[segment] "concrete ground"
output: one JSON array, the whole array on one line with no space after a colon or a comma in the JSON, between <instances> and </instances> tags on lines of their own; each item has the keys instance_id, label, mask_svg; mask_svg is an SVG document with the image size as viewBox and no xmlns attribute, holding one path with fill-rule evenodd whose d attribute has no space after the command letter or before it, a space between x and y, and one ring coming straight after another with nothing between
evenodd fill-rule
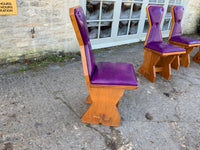
<instances>
[{"instance_id":1,"label":"concrete ground","mask_svg":"<svg viewBox=\"0 0 200 150\"><path fill-rule=\"evenodd\" d=\"M200 65L192 61L189 68L180 67L178 71L172 69L172 75L169 81L157 74L156 83L152 83L142 76L137 71L143 61L143 42L129 45L110 48L95 52L96 61L128 62L133 64L137 76L139 87L137 90L126 90L121 100L118 108L121 118L121 123L120 127L113 127L81 123L81 117L90 105L85 104L85 100L88 95L83 73L81 60L74 62L63 64L53 64L38 71L31 70L24 72L10 74L2 73L0 76L0 149L11 150L91 150L185 150L200 150ZM195 48L191 55L191 59L199 49ZM0 72L4 69L0 68Z\"/></svg>"}]
</instances>

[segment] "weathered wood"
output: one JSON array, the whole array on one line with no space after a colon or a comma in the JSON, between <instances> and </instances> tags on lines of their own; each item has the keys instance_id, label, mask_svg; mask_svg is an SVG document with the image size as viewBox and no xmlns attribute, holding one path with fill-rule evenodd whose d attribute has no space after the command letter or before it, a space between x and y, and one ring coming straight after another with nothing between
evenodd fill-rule
<instances>
[{"instance_id":1,"label":"weathered wood","mask_svg":"<svg viewBox=\"0 0 200 150\"><path fill-rule=\"evenodd\" d=\"M120 124L120 116L116 106L122 96L124 92L124 89L120 89L102 88L92 88L90 91L90 95L92 99L92 104L83 116L82 118L82 122L96 124L102 123L100 124L104 125L115 126L119 126Z\"/></svg>"},{"instance_id":2,"label":"weathered wood","mask_svg":"<svg viewBox=\"0 0 200 150\"><path fill-rule=\"evenodd\" d=\"M151 51L144 49L144 61L140 68L139 68L138 72L145 76L146 78L152 82L155 82L156 76L156 69L155 67L159 60L160 60L161 56L160 56L156 54Z\"/></svg>"}]
</instances>

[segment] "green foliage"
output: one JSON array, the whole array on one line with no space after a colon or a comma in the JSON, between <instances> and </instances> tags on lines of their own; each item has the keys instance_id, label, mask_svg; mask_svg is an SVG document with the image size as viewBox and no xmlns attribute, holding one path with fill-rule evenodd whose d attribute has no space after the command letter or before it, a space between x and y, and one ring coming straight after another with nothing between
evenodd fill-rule
<instances>
[{"instance_id":1,"label":"green foliage","mask_svg":"<svg viewBox=\"0 0 200 150\"><path fill-rule=\"evenodd\" d=\"M19 68L18 72L19 70L19 72L23 72L28 70L28 67L26 66L21 66L23 67Z\"/></svg>"}]
</instances>

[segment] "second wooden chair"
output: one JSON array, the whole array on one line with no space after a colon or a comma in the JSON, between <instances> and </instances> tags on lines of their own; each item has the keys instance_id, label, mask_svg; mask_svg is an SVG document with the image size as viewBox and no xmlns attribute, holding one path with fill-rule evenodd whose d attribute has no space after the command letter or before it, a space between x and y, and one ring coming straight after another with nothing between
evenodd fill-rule
<instances>
[{"instance_id":1,"label":"second wooden chair","mask_svg":"<svg viewBox=\"0 0 200 150\"><path fill-rule=\"evenodd\" d=\"M172 19L172 25L168 41L171 44L173 44L181 47L186 49L186 53L182 55L181 54L180 60L180 64L185 67L189 67L190 63L190 54L195 47L198 46L199 46L199 51L193 58L194 61L198 63L200 63L200 40L199 40L184 36L182 36L181 25L181 21L183 16L184 8L183 6L178 6L174 5L171 7Z\"/></svg>"},{"instance_id":2,"label":"second wooden chair","mask_svg":"<svg viewBox=\"0 0 200 150\"><path fill-rule=\"evenodd\" d=\"M138 72L145 76L146 78L152 82L155 82L156 76L156 72L157 72L162 76L168 80L170 79L171 73L171 64L174 60L175 62L174 68L178 69L180 65L179 59L179 55L185 53L185 49L184 49L180 47L169 44L163 43L163 42L160 25L164 11L164 9L162 6L148 5L146 9L149 23L149 27L148 31L144 45L144 61L140 68L139 68Z\"/></svg>"}]
</instances>

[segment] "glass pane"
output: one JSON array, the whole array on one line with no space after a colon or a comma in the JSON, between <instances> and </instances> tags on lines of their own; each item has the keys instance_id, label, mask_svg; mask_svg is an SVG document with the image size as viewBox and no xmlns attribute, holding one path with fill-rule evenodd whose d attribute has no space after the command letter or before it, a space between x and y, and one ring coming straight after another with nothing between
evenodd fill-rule
<instances>
[{"instance_id":1,"label":"glass pane","mask_svg":"<svg viewBox=\"0 0 200 150\"><path fill-rule=\"evenodd\" d=\"M134 1L138 1L142 2L144 0L136 0Z\"/></svg>"},{"instance_id":2,"label":"glass pane","mask_svg":"<svg viewBox=\"0 0 200 150\"><path fill-rule=\"evenodd\" d=\"M157 1L155 0L149 0L150 3L155 2Z\"/></svg>"},{"instance_id":3,"label":"glass pane","mask_svg":"<svg viewBox=\"0 0 200 150\"><path fill-rule=\"evenodd\" d=\"M98 38L98 27L88 27L89 35L90 40L91 39L94 39Z\"/></svg>"},{"instance_id":4,"label":"glass pane","mask_svg":"<svg viewBox=\"0 0 200 150\"><path fill-rule=\"evenodd\" d=\"M169 30L171 30L172 23L172 19L170 19L170 23Z\"/></svg>"},{"instance_id":5,"label":"glass pane","mask_svg":"<svg viewBox=\"0 0 200 150\"><path fill-rule=\"evenodd\" d=\"M114 6L114 2L103 2L102 5L102 16L101 14L102 18L100 19L113 19L113 14Z\"/></svg>"},{"instance_id":6,"label":"glass pane","mask_svg":"<svg viewBox=\"0 0 200 150\"><path fill-rule=\"evenodd\" d=\"M181 0L176 0L176 4L181 4Z\"/></svg>"},{"instance_id":7,"label":"glass pane","mask_svg":"<svg viewBox=\"0 0 200 150\"><path fill-rule=\"evenodd\" d=\"M174 4L175 2L175 0L169 0L169 4Z\"/></svg>"},{"instance_id":8,"label":"glass pane","mask_svg":"<svg viewBox=\"0 0 200 150\"><path fill-rule=\"evenodd\" d=\"M101 38L111 37L111 34L112 22L101 22L101 26L100 37Z\"/></svg>"},{"instance_id":9,"label":"glass pane","mask_svg":"<svg viewBox=\"0 0 200 150\"><path fill-rule=\"evenodd\" d=\"M164 0L158 0L158 3L164 3L166 1Z\"/></svg>"},{"instance_id":10,"label":"glass pane","mask_svg":"<svg viewBox=\"0 0 200 150\"><path fill-rule=\"evenodd\" d=\"M132 18L140 18L141 10L142 4L137 4L136 2L133 6L133 9Z\"/></svg>"},{"instance_id":11,"label":"glass pane","mask_svg":"<svg viewBox=\"0 0 200 150\"><path fill-rule=\"evenodd\" d=\"M133 1L135 0L122 0L122 2L128 2Z\"/></svg>"},{"instance_id":12,"label":"glass pane","mask_svg":"<svg viewBox=\"0 0 200 150\"><path fill-rule=\"evenodd\" d=\"M121 7L121 11L120 18L123 19L129 19L130 18L130 14L131 4L133 3L128 2L130 3L122 3Z\"/></svg>"},{"instance_id":13,"label":"glass pane","mask_svg":"<svg viewBox=\"0 0 200 150\"><path fill-rule=\"evenodd\" d=\"M96 22L88 22L88 27L98 27L98 24L100 23Z\"/></svg>"},{"instance_id":14,"label":"glass pane","mask_svg":"<svg viewBox=\"0 0 200 150\"><path fill-rule=\"evenodd\" d=\"M129 34L129 35L133 34L137 34L138 25L139 21L133 20L132 20L130 25Z\"/></svg>"},{"instance_id":15,"label":"glass pane","mask_svg":"<svg viewBox=\"0 0 200 150\"><path fill-rule=\"evenodd\" d=\"M125 35L127 35L128 22L128 20L126 24L124 21L120 21L119 24L118 36Z\"/></svg>"},{"instance_id":16,"label":"glass pane","mask_svg":"<svg viewBox=\"0 0 200 150\"><path fill-rule=\"evenodd\" d=\"M167 9L166 16L164 17L171 17L171 7L173 6L169 5Z\"/></svg>"},{"instance_id":17,"label":"glass pane","mask_svg":"<svg viewBox=\"0 0 200 150\"><path fill-rule=\"evenodd\" d=\"M99 18L100 3L100 2L97 1L87 0L87 6L86 7L87 9L86 12L87 10L86 15L87 20L98 20Z\"/></svg>"},{"instance_id":18,"label":"glass pane","mask_svg":"<svg viewBox=\"0 0 200 150\"><path fill-rule=\"evenodd\" d=\"M143 33L147 33L148 31L149 25L148 20L145 20L144 29L143 28Z\"/></svg>"},{"instance_id":19,"label":"glass pane","mask_svg":"<svg viewBox=\"0 0 200 150\"><path fill-rule=\"evenodd\" d=\"M168 27L170 19L165 19L164 22L162 30L164 31L169 29L168 28Z\"/></svg>"}]
</instances>

